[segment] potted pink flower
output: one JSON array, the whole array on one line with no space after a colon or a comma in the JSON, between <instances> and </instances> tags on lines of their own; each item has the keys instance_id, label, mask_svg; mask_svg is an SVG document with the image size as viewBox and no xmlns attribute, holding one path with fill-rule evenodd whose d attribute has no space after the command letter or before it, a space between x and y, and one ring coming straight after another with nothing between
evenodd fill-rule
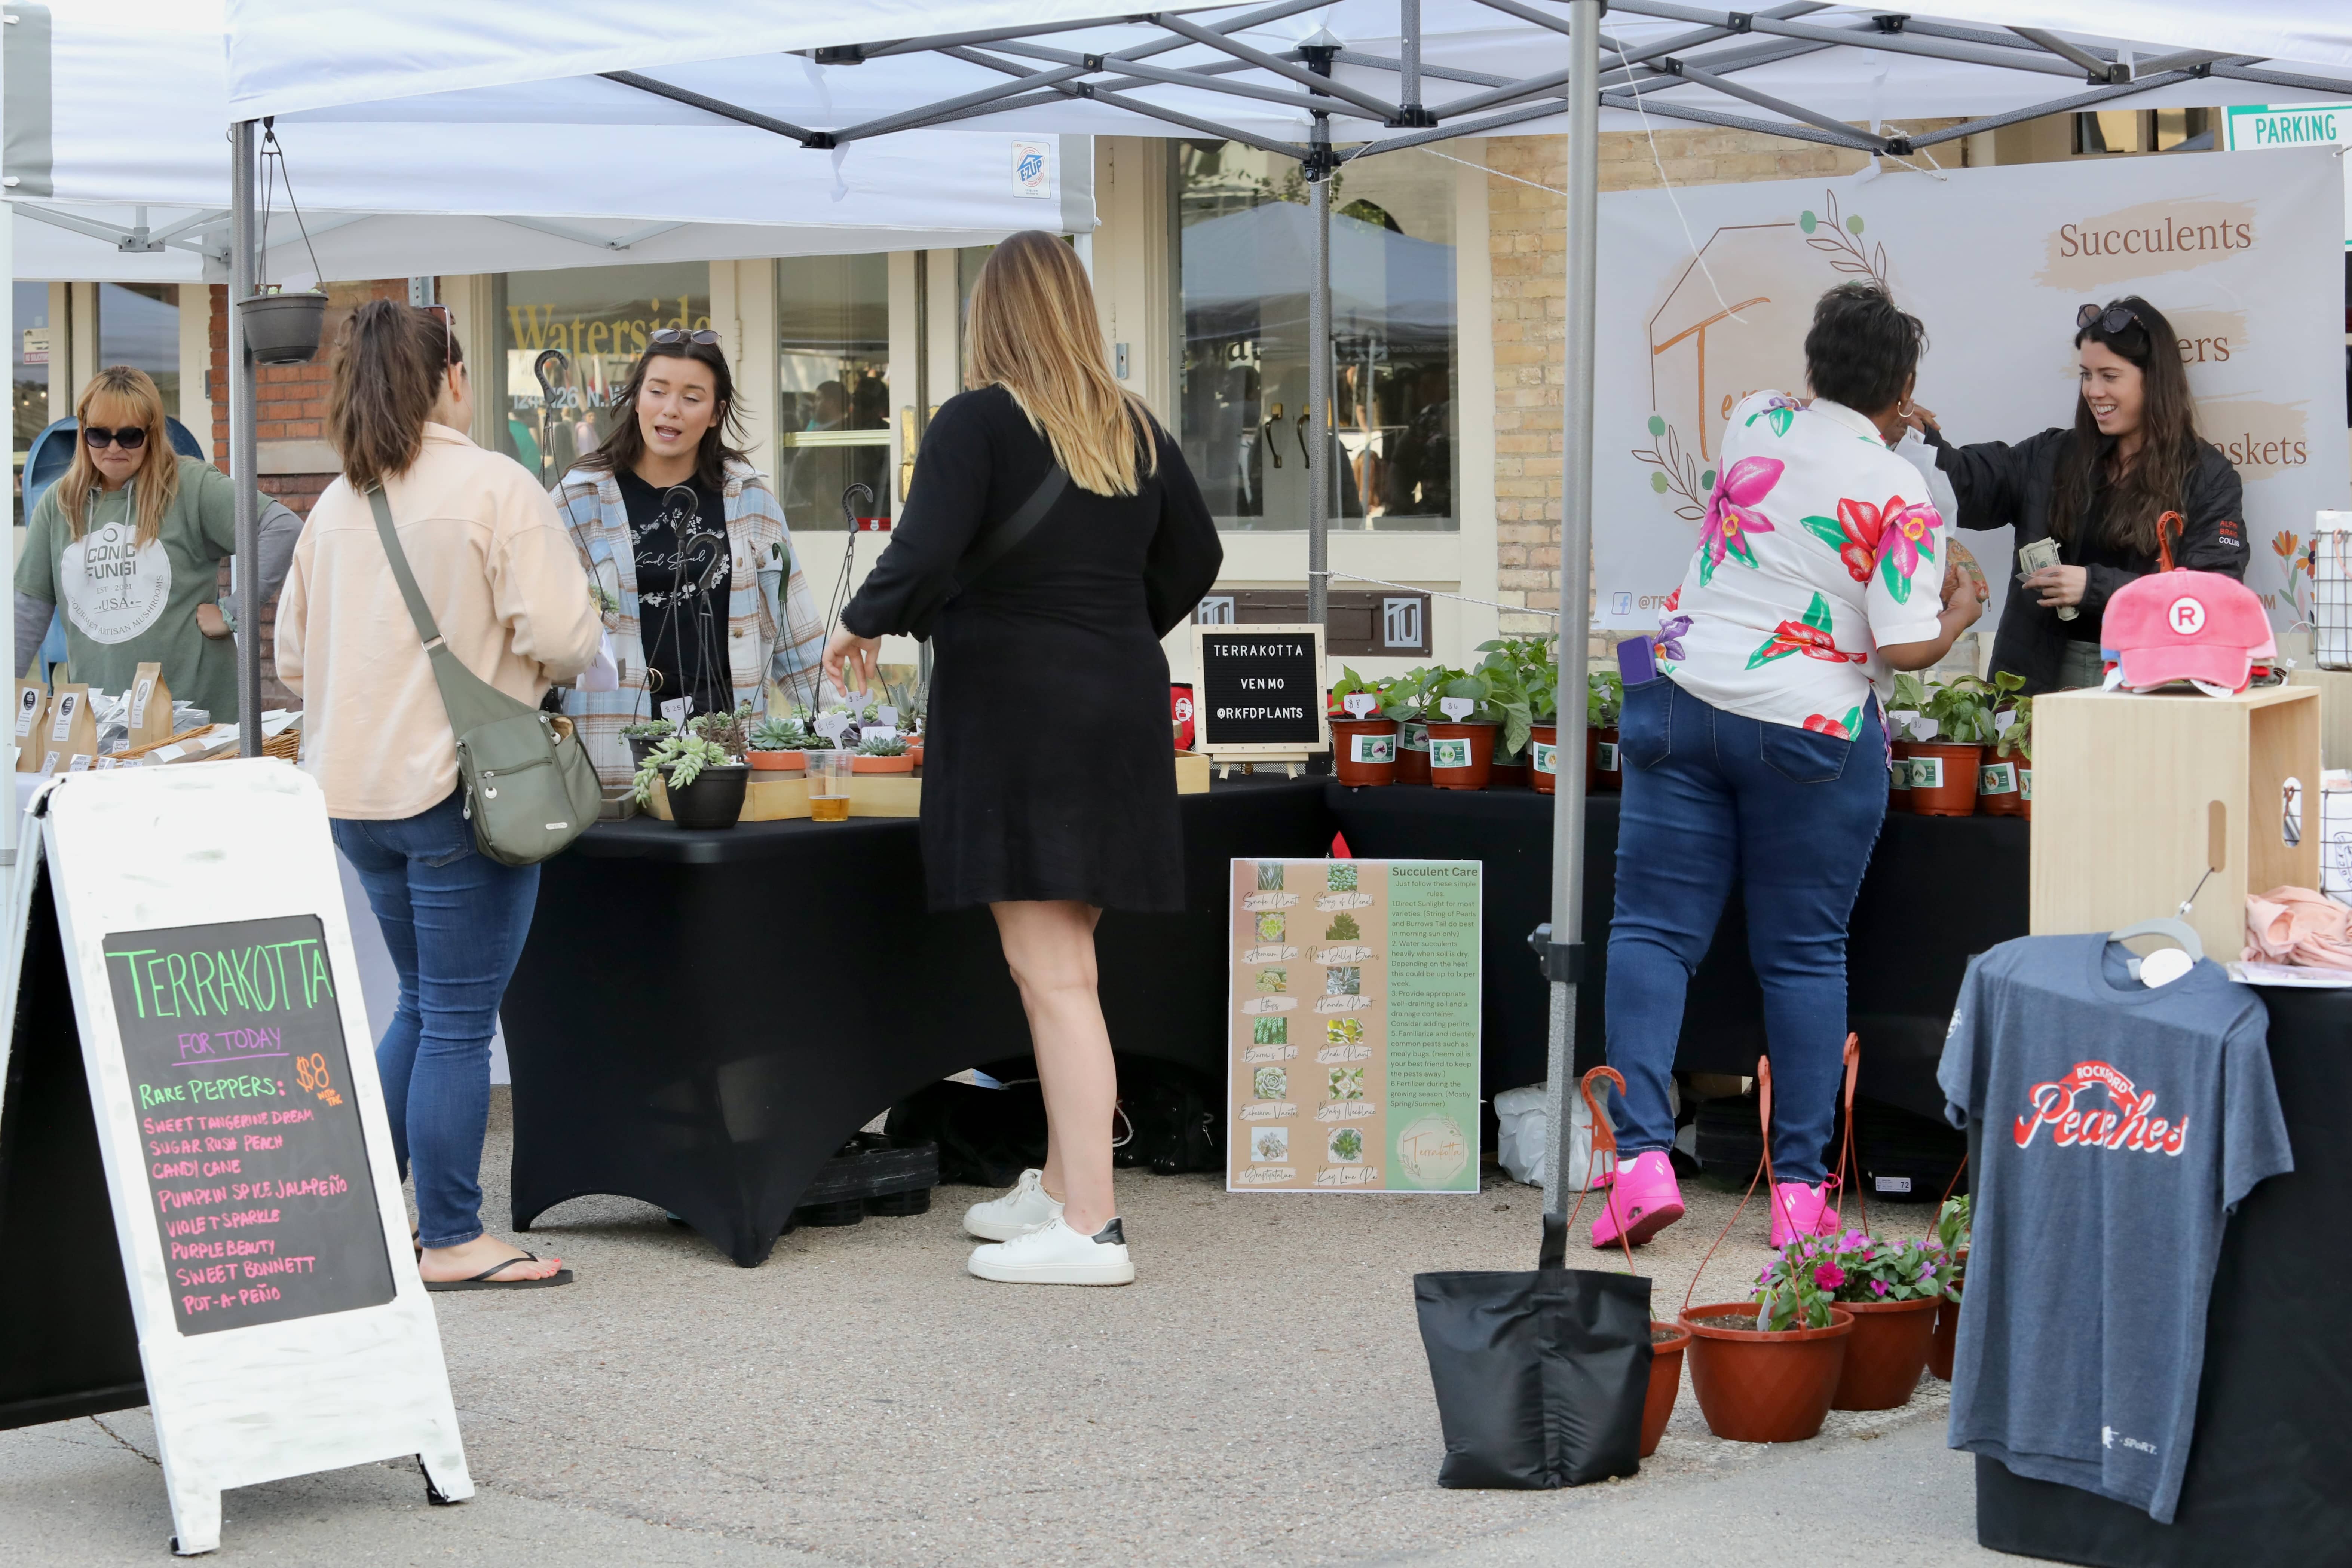
<instances>
[{"instance_id":1,"label":"potted pink flower","mask_svg":"<svg viewBox=\"0 0 2352 1568\"><path fill-rule=\"evenodd\" d=\"M1760 1276L1752 1300L1684 1308L1678 1321L1694 1335L1687 1353L1693 1386L1707 1426L1719 1437L1744 1442L1791 1442L1817 1436L1836 1391L1855 1316L1834 1301L1847 1277L1833 1257L1801 1239L1784 1249L1775 1266Z\"/></svg>"},{"instance_id":2,"label":"potted pink flower","mask_svg":"<svg viewBox=\"0 0 2352 1568\"><path fill-rule=\"evenodd\" d=\"M1830 1295L1835 1303L1854 1315L1855 1323L1831 1408L1849 1410L1893 1409L1908 1402L1929 1358L1937 1310L1944 1296L1948 1265L1939 1247L1916 1240L1885 1242L1856 1229L1836 1237L1801 1238L1774 1268L1828 1268L1839 1279Z\"/></svg>"}]
</instances>

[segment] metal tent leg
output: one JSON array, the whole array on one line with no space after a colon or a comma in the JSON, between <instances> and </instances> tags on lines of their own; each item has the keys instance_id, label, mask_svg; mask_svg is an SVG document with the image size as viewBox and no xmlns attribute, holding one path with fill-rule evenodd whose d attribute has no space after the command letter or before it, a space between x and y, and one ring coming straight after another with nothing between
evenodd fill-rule
<instances>
[{"instance_id":1,"label":"metal tent leg","mask_svg":"<svg viewBox=\"0 0 2352 1568\"><path fill-rule=\"evenodd\" d=\"M259 517L255 366L247 353L238 301L256 292L256 122L239 121L230 126L233 203L227 335L230 454L235 498L236 646L241 756L261 755L260 604L257 542Z\"/></svg>"}]
</instances>

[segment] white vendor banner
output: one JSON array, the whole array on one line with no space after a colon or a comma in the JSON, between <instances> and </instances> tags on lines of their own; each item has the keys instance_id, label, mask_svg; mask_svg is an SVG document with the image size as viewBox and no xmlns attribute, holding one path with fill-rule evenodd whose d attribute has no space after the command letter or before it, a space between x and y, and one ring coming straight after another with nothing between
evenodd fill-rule
<instances>
[{"instance_id":1,"label":"white vendor banner","mask_svg":"<svg viewBox=\"0 0 2352 1568\"><path fill-rule=\"evenodd\" d=\"M2013 441L2073 420L2077 394L2073 333L2079 304L2137 292L2174 322L2203 433L2235 462L2244 480L2250 583L2283 627L2296 619L2308 589L2299 554L2316 510L2347 505L2347 452L2341 311L2345 184L2335 155L2307 148L2241 158L2183 154L1899 174L1610 194L1601 199L1595 474L1597 619L1602 627L1648 630L1684 574L1717 477L1716 461L1729 413L1748 393L1768 387L1804 393L1803 341L1817 297L1840 281L1876 278L1927 325L1917 395L1953 442ZM1979 626L1990 636L2007 582L2011 545L2006 530L1960 535L1984 563L1997 599Z\"/></svg>"}]
</instances>

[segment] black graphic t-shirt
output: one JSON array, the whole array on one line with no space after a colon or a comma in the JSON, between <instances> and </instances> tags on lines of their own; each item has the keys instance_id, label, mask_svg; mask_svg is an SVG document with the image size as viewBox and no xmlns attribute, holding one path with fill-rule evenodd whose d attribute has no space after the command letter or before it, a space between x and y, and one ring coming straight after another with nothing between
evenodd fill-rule
<instances>
[{"instance_id":1,"label":"black graphic t-shirt","mask_svg":"<svg viewBox=\"0 0 2352 1568\"><path fill-rule=\"evenodd\" d=\"M734 706L727 645L731 570L722 494L695 483L659 489L625 468L617 475L634 545L641 630L655 709L683 695L692 698L691 713L730 710Z\"/></svg>"}]
</instances>

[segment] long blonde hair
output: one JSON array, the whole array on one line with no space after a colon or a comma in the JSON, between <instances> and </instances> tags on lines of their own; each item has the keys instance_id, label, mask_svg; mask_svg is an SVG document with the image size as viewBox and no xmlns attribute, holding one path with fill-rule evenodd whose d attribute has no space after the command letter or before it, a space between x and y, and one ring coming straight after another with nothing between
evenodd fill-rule
<instances>
[{"instance_id":1,"label":"long blonde hair","mask_svg":"<svg viewBox=\"0 0 2352 1568\"><path fill-rule=\"evenodd\" d=\"M116 428L132 423L144 427L147 435L139 465L130 479L135 509L135 548L142 548L159 540L163 520L176 497L179 462L171 443L160 392L146 372L124 364L102 368L85 389L77 405L74 457L57 488L71 539L80 539L85 532L89 494L105 482L80 432L90 425L94 410L102 401L110 406L102 425L110 419Z\"/></svg>"},{"instance_id":2,"label":"long blonde hair","mask_svg":"<svg viewBox=\"0 0 2352 1568\"><path fill-rule=\"evenodd\" d=\"M1129 496L1139 492L1142 477L1156 472L1158 453L1150 416L1141 401L1118 386L1109 370L1090 283L1070 246L1041 231L1023 231L996 246L975 281L967 331L966 378L969 385L998 384L1009 392L1078 486L1095 494Z\"/></svg>"}]
</instances>

